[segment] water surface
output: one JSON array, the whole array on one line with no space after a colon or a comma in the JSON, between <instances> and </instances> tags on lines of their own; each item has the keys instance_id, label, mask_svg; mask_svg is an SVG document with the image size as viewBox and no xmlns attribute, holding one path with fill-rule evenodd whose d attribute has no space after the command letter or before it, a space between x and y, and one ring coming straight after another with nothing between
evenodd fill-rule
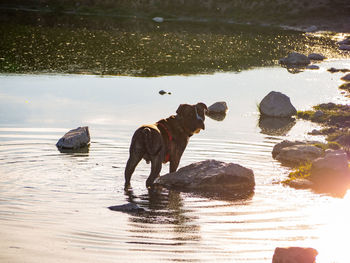
<instances>
[{"instance_id":1,"label":"water surface","mask_svg":"<svg viewBox=\"0 0 350 263\"><path fill-rule=\"evenodd\" d=\"M287 176L289 170L271 158L272 146L283 139L309 139L307 132L318 126L302 121L288 124L283 128L275 130L260 124L256 104L271 90L281 91L289 96L297 109L306 109L320 102L346 102L337 88L341 74L330 74L325 70L330 67L350 67L348 60L330 60L321 64L321 70L291 74L281 67L256 68L238 73L217 73L212 75L168 76L154 78L124 77L104 77L85 75L0 75L0 216L1 226L0 259L5 262L137 262L141 260L147 262L270 262L276 246L313 246L320 252L319 262L347 262L345 245L349 242L348 222L350 214L346 212L350 202L349 193L341 198L326 194L314 193L308 190L295 190L275 183ZM192 137L179 166L207 159L238 163L254 170L256 183L255 193L246 199L222 198L163 190L160 194L149 194L144 185L151 167L141 162L131 180L133 192L123 193L123 174L133 131L141 124L154 122L174 113L180 103L204 102L208 105L225 99L229 107L228 115L222 123L206 118L206 130ZM64 154L56 150L55 143L66 131L82 125L89 125L92 139L88 153ZM131 201L146 209L144 214L133 215L110 211L107 207ZM158 95L160 89L170 91L172 95ZM162 170L162 175L169 170L166 164Z\"/></svg>"}]
</instances>

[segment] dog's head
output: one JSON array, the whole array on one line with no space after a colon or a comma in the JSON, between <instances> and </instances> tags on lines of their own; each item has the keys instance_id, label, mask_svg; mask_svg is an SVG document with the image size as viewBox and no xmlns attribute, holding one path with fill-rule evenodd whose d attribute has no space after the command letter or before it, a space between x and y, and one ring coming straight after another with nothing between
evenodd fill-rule
<instances>
[{"instance_id":1,"label":"dog's head","mask_svg":"<svg viewBox=\"0 0 350 263\"><path fill-rule=\"evenodd\" d=\"M208 110L206 105L203 103L198 103L194 105L185 104L181 104L178 108L176 112L179 117L182 118L185 128L190 131L191 134L195 133L199 133L201 129L205 129L204 121L205 119L205 112Z\"/></svg>"}]
</instances>

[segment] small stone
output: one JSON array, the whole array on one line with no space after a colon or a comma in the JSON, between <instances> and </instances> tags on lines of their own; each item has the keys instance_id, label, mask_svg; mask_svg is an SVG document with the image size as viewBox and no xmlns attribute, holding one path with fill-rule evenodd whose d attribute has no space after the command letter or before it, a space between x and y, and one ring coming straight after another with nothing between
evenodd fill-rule
<instances>
[{"instance_id":1,"label":"small stone","mask_svg":"<svg viewBox=\"0 0 350 263\"><path fill-rule=\"evenodd\" d=\"M322 135L322 132L318 130L314 129L312 131L307 134L314 135Z\"/></svg>"},{"instance_id":2,"label":"small stone","mask_svg":"<svg viewBox=\"0 0 350 263\"><path fill-rule=\"evenodd\" d=\"M315 184L311 181L307 179L301 178L298 178L291 180L287 183L286 184L291 187L297 189L311 189L314 185Z\"/></svg>"},{"instance_id":3,"label":"small stone","mask_svg":"<svg viewBox=\"0 0 350 263\"><path fill-rule=\"evenodd\" d=\"M342 44L344 45L340 45L339 48L340 50L349 51L350 51L350 45L348 45Z\"/></svg>"},{"instance_id":4,"label":"small stone","mask_svg":"<svg viewBox=\"0 0 350 263\"><path fill-rule=\"evenodd\" d=\"M309 65L305 68L307 69L314 70L318 70L319 68L319 66L315 65Z\"/></svg>"},{"instance_id":5,"label":"small stone","mask_svg":"<svg viewBox=\"0 0 350 263\"><path fill-rule=\"evenodd\" d=\"M327 58L321 54L317 53L312 53L308 55L308 58L312 60L316 60L321 61Z\"/></svg>"}]
</instances>

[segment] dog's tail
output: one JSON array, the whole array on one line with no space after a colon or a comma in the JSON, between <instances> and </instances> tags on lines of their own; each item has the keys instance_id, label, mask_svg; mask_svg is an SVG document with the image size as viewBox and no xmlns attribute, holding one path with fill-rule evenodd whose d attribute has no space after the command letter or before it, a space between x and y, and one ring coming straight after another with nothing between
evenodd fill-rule
<instances>
[{"instance_id":1,"label":"dog's tail","mask_svg":"<svg viewBox=\"0 0 350 263\"><path fill-rule=\"evenodd\" d=\"M160 152L161 148L161 144L160 137L157 133L151 130L151 128L147 127L146 126L143 130L144 135L145 137L144 141L145 145L145 147L149 155L156 155Z\"/></svg>"}]
</instances>

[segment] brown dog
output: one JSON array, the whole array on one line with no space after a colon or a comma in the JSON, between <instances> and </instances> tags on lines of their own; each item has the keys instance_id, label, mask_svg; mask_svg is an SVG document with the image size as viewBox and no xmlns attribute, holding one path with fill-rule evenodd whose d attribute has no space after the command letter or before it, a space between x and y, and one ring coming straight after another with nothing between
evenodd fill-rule
<instances>
[{"instance_id":1,"label":"brown dog","mask_svg":"<svg viewBox=\"0 0 350 263\"><path fill-rule=\"evenodd\" d=\"M125 188L129 188L131 177L138 163L143 159L148 163L151 162L151 172L146 182L146 187L151 187L154 181L159 175L163 163L170 161L170 167L169 172L175 172L177 169L182 155L188 143L189 138L195 133L199 133L200 129L205 129L204 123L207 106L203 103L198 103L195 105L181 104L176 111L177 115L173 115L165 119L163 119L152 125L144 125L137 129L133 135L130 147L130 155L125 170Z\"/></svg>"}]
</instances>

